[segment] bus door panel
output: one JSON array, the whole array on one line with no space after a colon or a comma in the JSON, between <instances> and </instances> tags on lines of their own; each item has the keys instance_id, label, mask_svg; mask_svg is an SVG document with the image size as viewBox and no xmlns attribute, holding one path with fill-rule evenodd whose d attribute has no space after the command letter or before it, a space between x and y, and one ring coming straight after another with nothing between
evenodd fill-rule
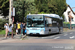
<instances>
[{"instance_id":1,"label":"bus door panel","mask_svg":"<svg viewBox=\"0 0 75 50\"><path fill-rule=\"evenodd\" d=\"M58 27L52 27L52 33L56 33L60 31L59 30Z\"/></svg>"},{"instance_id":2,"label":"bus door panel","mask_svg":"<svg viewBox=\"0 0 75 50\"><path fill-rule=\"evenodd\" d=\"M51 27L51 32L54 33L55 33L55 28L53 27Z\"/></svg>"},{"instance_id":3,"label":"bus door panel","mask_svg":"<svg viewBox=\"0 0 75 50\"><path fill-rule=\"evenodd\" d=\"M49 27L45 27L45 34L49 34Z\"/></svg>"},{"instance_id":4,"label":"bus door panel","mask_svg":"<svg viewBox=\"0 0 75 50\"><path fill-rule=\"evenodd\" d=\"M55 27L55 33L58 33L59 32L59 28L57 27Z\"/></svg>"}]
</instances>

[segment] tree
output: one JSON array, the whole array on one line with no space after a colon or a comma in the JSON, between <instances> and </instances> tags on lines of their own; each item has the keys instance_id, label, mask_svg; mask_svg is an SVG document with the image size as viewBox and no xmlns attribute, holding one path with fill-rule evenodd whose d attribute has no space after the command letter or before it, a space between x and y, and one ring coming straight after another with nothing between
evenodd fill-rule
<instances>
[{"instance_id":1,"label":"tree","mask_svg":"<svg viewBox=\"0 0 75 50\"><path fill-rule=\"evenodd\" d=\"M43 0L36 0L34 1L36 5L35 5L39 12L47 12L48 8L48 4L47 6L48 1L46 0L41 1Z\"/></svg>"},{"instance_id":2,"label":"tree","mask_svg":"<svg viewBox=\"0 0 75 50\"><path fill-rule=\"evenodd\" d=\"M50 13L57 14L61 16L62 16L64 11L65 11L67 7L66 0L61 1L63 0L42 0L44 1L40 0L36 0L34 1L36 5L36 7L39 11L40 12Z\"/></svg>"},{"instance_id":3,"label":"tree","mask_svg":"<svg viewBox=\"0 0 75 50\"><path fill-rule=\"evenodd\" d=\"M9 13L9 0L0 0L0 6L1 14L2 12L4 16L7 16Z\"/></svg>"},{"instance_id":4,"label":"tree","mask_svg":"<svg viewBox=\"0 0 75 50\"><path fill-rule=\"evenodd\" d=\"M18 1L14 1L13 4L14 2L13 7L15 7L16 11L15 9L16 13L16 16L13 18L16 20L22 21L23 19L23 14L22 16L23 12L23 1L17 0Z\"/></svg>"},{"instance_id":5,"label":"tree","mask_svg":"<svg viewBox=\"0 0 75 50\"><path fill-rule=\"evenodd\" d=\"M15 20L18 21L16 20L20 21L24 21L24 17L28 16L27 15L27 14L32 13L36 13L38 11L35 6L34 0L15 0L14 3L14 5L13 5L16 9L16 15ZM25 2L25 3L24 4L24 2ZM24 14L24 15L23 16L23 14Z\"/></svg>"}]
</instances>

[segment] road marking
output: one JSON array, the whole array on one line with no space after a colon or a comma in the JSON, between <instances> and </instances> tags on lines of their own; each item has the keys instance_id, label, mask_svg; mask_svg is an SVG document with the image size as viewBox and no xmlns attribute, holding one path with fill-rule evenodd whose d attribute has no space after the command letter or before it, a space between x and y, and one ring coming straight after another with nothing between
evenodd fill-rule
<instances>
[{"instance_id":1,"label":"road marking","mask_svg":"<svg viewBox=\"0 0 75 50\"><path fill-rule=\"evenodd\" d=\"M56 39L57 39L61 37L59 36L57 37L53 38Z\"/></svg>"},{"instance_id":2,"label":"road marking","mask_svg":"<svg viewBox=\"0 0 75 50\"><path fill-rule=\"evenodd\" d=\"M46 38L52 38L56 36L51 36L49 37L42 37L43 39Z\"/></svg>"},{"instance_id":3,"label":"road marking","mask_svg":"<svg viewBox=\"0 0 75 50\"><path fill-rule=\"evenodd\" d=\"M69 33L72 34L74 33Z\"/></svg>"},{"instance_id":4,"label":"road marking","mask_svg":"<svg viewBox=\"0 0 75 50\"><path fill-rule=\"evenodd\" d=\"M75 36L71 36L73 37L68 37L71 39L73 39Z\"/></svg>"},{"instance_id":5,"label":"road marking","mask_svg":"<svg viewBox=\"0 0 75 50\"><path fill-rule=\"evenodd\" d=\"M63 35L65 36L69 35L67 34Z\"/></svg>"},{"instance_id":6,"label":"road marking","mask_svg":"<svg viewBox=\"0 0 75 50\"><path fill-rule=\"evenodd\" d=\"M49 37L52 38L56 36L54 36Z\"/></svg>"},{"instance_id":7,"label":"road marking","mask_svg":"<svg viewBox=\"0 0 75 50\"><path fill-rule=\"evenodd\" d=\"M47 37L41 37L44 39L45 38L49 38Z\"/></svg>"}]
</instances>

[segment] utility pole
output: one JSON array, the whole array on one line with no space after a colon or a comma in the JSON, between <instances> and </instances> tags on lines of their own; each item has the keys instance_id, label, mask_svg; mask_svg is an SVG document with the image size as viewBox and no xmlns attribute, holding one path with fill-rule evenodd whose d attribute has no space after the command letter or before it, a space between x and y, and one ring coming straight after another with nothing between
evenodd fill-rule
<instances>
[{"instance_id":1,"label":"utility pole","mask_svg":"<svg viewBox=\"0 0 75 50\"><path fill-rule=\"evenodd\" d=\"M9 0L9 24L12 24L12 17L11 19L12 15L12 11L13 5L13 0Z\"/></svg>"}]
</instances>

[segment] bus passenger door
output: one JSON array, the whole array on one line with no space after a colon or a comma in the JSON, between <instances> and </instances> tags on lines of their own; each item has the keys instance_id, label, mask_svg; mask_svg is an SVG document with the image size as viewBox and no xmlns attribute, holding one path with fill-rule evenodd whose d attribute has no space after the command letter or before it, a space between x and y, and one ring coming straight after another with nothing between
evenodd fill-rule
<instances>
[{"instance_id":1,"label":"bus passenger door","mask_svg":"<svg viewBox=\"0 0 75 50\"><path fill-rule=\"evenodd\" d=\"M51 34L52 31L51 26L52 28L52 19L53 18L47 17L45 19L45 34Z\"/></svg>"}]
</instances>

